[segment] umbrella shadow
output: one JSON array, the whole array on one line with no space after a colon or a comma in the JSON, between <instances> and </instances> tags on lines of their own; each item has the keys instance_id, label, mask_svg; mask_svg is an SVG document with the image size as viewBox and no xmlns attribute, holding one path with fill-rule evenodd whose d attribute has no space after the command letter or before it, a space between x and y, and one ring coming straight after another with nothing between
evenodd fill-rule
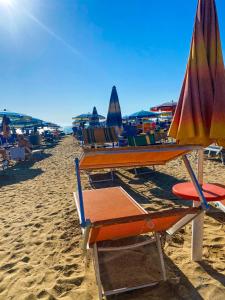
<instances>
[{"instance_id":1,"label":"umbrella shadow","mask_svg":"<svg viewBox=\"0 0 225 300\"><path fill-rule=\"evenodd\" d=\"M224 275L211 267L206 261L202 261L197 263L204 269L205 273L206 272L213 278L219 282L224 286L225 286L225 275Z\"/></svg>"},{"instance_id":2,"label":"umbrella shadow","mask_svg":"<svg viewBox=\"0 0 225 300\"><path fill-rule=\"evenodd\" d=\"M187 201L176 197L172 192L172 187L176 184L183 182L184 182L184 180L180 180L175 177L171 175L160 172L155 170L150 173L151 174L146 174L144 177L142 176L131 178L125 175L124 173L118 172L120 175L120 177L123 177L128 180L128 183L134 185L136 184L139 185L143 184L147 182L151 182L156 187L145 187L148 189L152 196L151 198L151 202L155 200L152 199L156 198L162 200L168 200L174 202L174 204L176 204L190 207L191 205L192 207L192 201ZM149 203L150 198L147 202Z\"/></svg>"}]
</instances>

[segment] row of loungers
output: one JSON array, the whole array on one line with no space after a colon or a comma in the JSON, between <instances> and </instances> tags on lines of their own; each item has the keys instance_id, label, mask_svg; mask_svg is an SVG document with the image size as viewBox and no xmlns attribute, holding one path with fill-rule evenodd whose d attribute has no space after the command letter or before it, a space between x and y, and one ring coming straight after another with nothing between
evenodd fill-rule
<instances>
[{"instance_id":1,"label":"row of loungers","mask_svg":"<svg viewBox=\"0 0 225 300\"><path fill-rule=\"evenodd\" d=\"M83 248L92 250L98 288L100 300L104 296L115 294L158 284L158 280L131 285L127 284L123 287L120 285L117 289L114 285L112 289L106 289L99 264L99 260L101 253L108 252L120 252L126 249L141 247L149 243L156 243L156 247L160 262L160 268L161 280L167 280L166 269L163 256L163 251L161 245L161 238L166 235L172 235L177 232L181 228L201 214L204 214L204 211L208 206L194 173L187 158L186 154L193 150L197 150L200 148L195 146L161 145L160 146L142 147L113 148L97 149L84 149L83 153L80 158L75 160L77 184L77 193L74 193L76 206L79 216L84 239ZM180 156L183 158L189 174L202 202L201 207L182 208L172 209L155 212L148 212L141 207L122 187L113 187L87 190L83 191L80 176L80 170L91 170L109 168L115 169L120 167L159 165L165 164L169 161L175 159ZM148 235L146 239L140 242L119 247L115 240L120 240L128 237L144 235ZM111 241L110 246L104 245L103 241Z\"/></svg>"}]
</instances>

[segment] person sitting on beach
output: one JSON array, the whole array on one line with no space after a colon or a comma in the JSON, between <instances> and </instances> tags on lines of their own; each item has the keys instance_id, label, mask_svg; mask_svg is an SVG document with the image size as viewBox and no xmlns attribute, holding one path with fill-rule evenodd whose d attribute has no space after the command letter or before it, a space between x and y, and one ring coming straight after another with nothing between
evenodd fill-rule
<instances>
[{"instance_id":1,"label":"person sitting on beach","mask_svg":"<svg viewBox=\"0 0 225 300\"><path fill-rule=\"evenodd\" d=\"M32 154L31 145L27 139L25 139L23 135L18 135L18 147L22 147L25 148L25 153L29 155L31 155Z\"/></svg>"}]
</instances>

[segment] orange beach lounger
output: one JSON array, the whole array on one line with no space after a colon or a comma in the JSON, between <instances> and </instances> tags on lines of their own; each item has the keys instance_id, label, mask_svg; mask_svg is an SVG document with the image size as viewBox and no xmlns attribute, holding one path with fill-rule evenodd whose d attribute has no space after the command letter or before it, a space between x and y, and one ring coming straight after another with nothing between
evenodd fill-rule
<instances>
[{"instance_id":1,"label":"orange beach lounger","mask_svg":"<svg viewBox=\"0 0 225 300\"><path fill-rule=\"evenodd\" d=\"M131 249L145 245L149 243L155 242L157 246L157 250L160 260L162 280L166 280L166 273L160 239L162 233L173 234L192 220L204 212L205 199L200 187L185 155L188 152L196 148L189 146L172 146L155 146L147 151L145 146L142 150L142 155L132 149L131 154L129 152L129 148L125 148L125 153L118 148L113 151L106 149L104 151L101 149L89 152L91 156L88 155L81 160L75 159L76 172L77 178L77 194L74 193L76 205L84 237L84 249L93 249L93 256L100 299L105 295L111 295L148 286L156 285L157 281L142 285L128 286L119 289L105 290L102 285L101 276L98 263L99 259L99 252L119 251L127 248ZM140 206L125 190L120 187L114 187L82 191L80 176L80 169L91 168L95 167L100 168L108 166L116 167L117 165L127 166L130 162L139 164L143 156L148 163L157 164L162 164L181 155L182 156L188 171L200 196L202 207L172 209L151 213L149 213ZM146 241L127 246L113 247L103 247L99 244L104 241L112 241L116 240L148 233L153 233L154 238L150 238Z\"/></svg>"}]
</instances>

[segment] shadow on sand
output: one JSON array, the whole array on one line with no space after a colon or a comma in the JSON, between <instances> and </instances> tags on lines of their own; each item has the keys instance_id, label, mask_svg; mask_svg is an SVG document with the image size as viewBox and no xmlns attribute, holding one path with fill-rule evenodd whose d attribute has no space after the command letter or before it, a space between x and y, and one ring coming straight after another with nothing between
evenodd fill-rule
<instances>
[{"instance_id":1,"label":"shadow on sand","mask_svg":"<svg viewBox=\"0 0 225 300\"><path fill-rule=\"evenodd\" d=\"M40 168L33 169L31 168L34 164L35 162L40 161L47 158L51 156L51 154L42 153L38 158L33 159L33 158L28 161L21 162L17 162L15 165L10 167L4 171L0 171L0 187L2 187L8 185L16 184L27 180L32 179L39 175L43 173L43 170Z\"/></svg>"},{"instance_id":2,"label":"shadow on sand","mask_svg":"<svg viewBox=\"0 0 225 300\"><path fill-rule=\"evenodd\" d=\"M205 261L200 261L202 262L198 262L198 263L204 270L206 272L213 278L219 282L224 286L225 286L225 275L224 275L221 273L220 273L214 269Z\"/></svg>"},{"instance_id":3,"label":"shadow on sand","mask_svg":"<svg viewBox=\"0 0 225 300\"><path fill-rule=\"evenodd\" d=\"M168 200L172 201L175 204L179 205L188 206L188 207L192 206L192 201L186 201L178 198L172 193L172 189L173 185L178 184L176 183L184 182L184 180L180 180L170 175L157 171L151 170L150 173L136 176L135 177L131 177L119 171L115 171L114 176L114 181L108 181L91 184L93 188L100 188L116 186L120 186L124 188L138 203L143 204L147 204L154 203L159 204L159 201L162 200L162 206L168 207L168 202L164 204L163 201ZM152 188L146 185L145 190L147 189L150 193L150 197L147 197L139 191L134 186L144 185L148 183L152 183ZM96 173L95 178L97 179L98 175Z\"/></svg>"},{"instance_id":4,"label":"shadow on sand","mask_svg":"<svg viewBox=\"0 0 225 300\"><path fill-rule=\"evenodd\" d=\"M148 300L153 299L160 299L164 300L171 299L177 300L182 299L190 299L201 300L205 299L198 293L198 291L192 284L186 276L174 263L168 256L164 255L166 265L168 270L172 271L173 277L174 278L170 278L170 275L166 282L160 282L157 286L145 288L134 291L112 296L109 296L105 299L111 300L115 299L120 300L132 300L137 299L139 300L144 299Z\"/></svg>"}]
</instances>

